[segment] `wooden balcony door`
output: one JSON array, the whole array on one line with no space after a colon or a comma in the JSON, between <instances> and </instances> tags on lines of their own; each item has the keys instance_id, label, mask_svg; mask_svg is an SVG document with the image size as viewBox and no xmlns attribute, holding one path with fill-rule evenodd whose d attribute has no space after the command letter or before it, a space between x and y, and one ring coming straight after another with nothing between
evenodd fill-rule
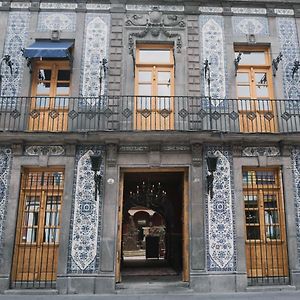
<instances>
[{"instance_id":1,"label":"wooden balcony door","mask_svg":"<svg viewBox=\"0 0 300 300\"><path fill-rule=\"evenodd\" d=\"M63 170L58 169L56 170L26 170L22 175L22 182L19 207L14 255L12 273L13 285L24 287L38 287L48 282L53 282L56 278L58 254L60 225L63 190Z\"/></svg>"},{"instance_id":2,"label":"wooden balcony door","mask_svg":"<svg viewBox=\"0 0 300 300\"><path fill-rule=\"evenodd\" d=\"M284 203L280 177L280 173L278 169L266 169L259 168L255 169L247 169L243 170L243 188L245 211L246 241L246 251L247 273L249 278L261 278L262 283L267 277L271 284L270 278L276 284L281 277L288 277L289 272L288 265L286 236Z\"/></svg>"},{"instance_id":3,"label":"wooden balcony door","mask_svg":"<svg viewBox=\"0 0 300 300\"><path fill-rule=\"evenodd\" d=\"M269 55L268 50L255 51L247 50L236 53L241 53L241 60L238 67L236 80L237 86L237 95L239 100L238 104L240 127L241 132L275 132L277 127L276 120L276 109L273 94L272 75Z\"/></svg>"},{"instance_id":4,"label":"wooden balcony door","mask_svg":"<svg viewBox=\"0 0 300 300\"><path fill-rule=\"evenodd\" d=\"M29 130L38 131L66 131L68 124L69 99L70 91L70 69L68 61L41 61L39 62L35 62L34 66L32 86L32 95L31 106L29 116Z\"/></svg>"},{"instance_id":5,"label":"wooden balcony door","mask_svg":"<svg viewBox=\"0 0 300 300\"><path fill-rule=\"evenodd\" d=\"M137 50L137 61L135 69L135 99L134 128L140 130L169 130L174 128L174 105L173 101L174 89L174 64L172 48L170 46L162 45L140 45Z\"/></svg>"}]
</instances>

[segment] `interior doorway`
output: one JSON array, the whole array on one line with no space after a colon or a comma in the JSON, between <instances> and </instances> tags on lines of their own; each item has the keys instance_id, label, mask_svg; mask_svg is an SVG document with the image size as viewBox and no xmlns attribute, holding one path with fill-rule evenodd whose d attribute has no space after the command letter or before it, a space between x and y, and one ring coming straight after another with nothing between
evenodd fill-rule
<instances>
[{"instance_id":1,"label":"interior doorway","mask_svg":"<svg viewBox=\"0 0 300 300\"><path fill-rule=\"evenodd\" d=\"M128 169L121 172L118 238L116 281L120 283L123 279L139 276L139 279L144 278L166 276L173 276L174 280L189 281L188 259L189 255L188 246L187 197L187 173L185 169L159 169L155 170L151 169L138 169L132 170Z\"/></svg>"}]
</instances>

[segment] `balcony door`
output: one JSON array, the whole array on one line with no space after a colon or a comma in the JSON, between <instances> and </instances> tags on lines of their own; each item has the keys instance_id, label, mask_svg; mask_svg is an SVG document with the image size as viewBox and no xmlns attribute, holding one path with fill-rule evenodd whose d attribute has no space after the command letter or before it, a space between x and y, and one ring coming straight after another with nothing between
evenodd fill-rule
<instances>
[{"instance_id":1,"label":"balcony door","mask_svg":"<svg viewBox=\"0 0 300 300\"><path fill-rule=\"evenodd\" d=\"M275 105L273 94L272 77L270 59L268 50L264 49L258 50L252 50L248 48L236 50L236 58L240 52L241 58L238 68L236 80L237 86L238 106L240 119L240 130L243 132L276 132Z\"/></svg>"},{"instance_id":2,"label":"balcony door","mask_svg":"<svg viewBox=\"0 0 300 300\"><path fill-rule=\"evenodd\" d=\"M139 45L137 48L137 60L135 68L135 111L134 128L140 130L169 130L174 128L174 105L173 101L174 89L174 67L173 48L169 45Z\"/></svg>"},{"instance_id":3,"label":"balcony door","mask_svg":"<svg viewBox=\"0 0 300 300\"><path fill-rule=\"evenodd\" d=\"M66 131L68 124L68 113L70 89L70 69L68 61L38 61L40 62L35 62L34 67L32 85L32 94L31 105L29 115L29 130L36 131Z\"/></svg>"}]
</instances>

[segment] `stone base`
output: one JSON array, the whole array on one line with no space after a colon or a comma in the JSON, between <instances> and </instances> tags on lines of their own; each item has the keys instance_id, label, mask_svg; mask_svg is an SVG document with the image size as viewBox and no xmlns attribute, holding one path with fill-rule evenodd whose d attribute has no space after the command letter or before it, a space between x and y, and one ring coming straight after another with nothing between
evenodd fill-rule
<instances>
[{"instance_id":1,"label":"stone base","mask_svg":"<svg viewBox=\"0 0 300 300\"><path fill-rule=\"evenodd\" d=\"M82 274L78 275L58 276L57 279L57 289L59 294L104 294L115 293L115 281L114 277L95 275L88 274L88 275Z\"/></svg>"},{"instance_id":2,"label":"stone base","mask_svg":"<svg viewBox=\"0 0 300 300\"><path fill-rule=\"evenodd\" d=\"M206 293L213 292L217 293L222 292L236 292L234 291L240 292L245 291L247 286L247 279L246 274L234 274L218 273L214 274L200 273L191 275L190 280L190 286L195 292Z\"/></svg>"},{"instance_id":3,"label":"stone base","mask_svg":"<svg viewBox=\"0 0 300 300\"><path fill-rule=\"evenodd\" d=\"M0 275L0 294L1 294L5 293L3 292L9 289L10 284L10 280L8 274L7 276L3 275Z\"/></svg>"},{"instance_id":4,"label":"stone base","mask_svg":"<svg viewBox=\"0 0 300 300\"><path fill-rule=\"evenodd\" d=\"M300 270L293 270L290 272L291 284L292 285L296 287L296 289L300 289Z\"/></svg>"}]
</instances>

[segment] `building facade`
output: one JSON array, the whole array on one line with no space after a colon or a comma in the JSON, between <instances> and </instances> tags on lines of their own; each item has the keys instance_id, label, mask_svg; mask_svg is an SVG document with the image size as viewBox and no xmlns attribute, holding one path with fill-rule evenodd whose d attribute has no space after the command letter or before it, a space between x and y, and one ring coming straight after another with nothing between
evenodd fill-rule
<instances>
[{"instance_id":1,"label":"building facade","mask_svg":"<svg viewBox=\"0 0 300 300\"><path fill-rule=\"evenodd\" d=\"M0 1L0 156L0 291L31 289L52 289L61 294L88 293L114 293L129 276L170 276L170 280L186 282L186 287L201 292L246 291L251 286L268 286L287 285L300 289L300 5L298 0L233 1L148 1L144 5L137 1Z\"/></svg>"}]
</instances>

